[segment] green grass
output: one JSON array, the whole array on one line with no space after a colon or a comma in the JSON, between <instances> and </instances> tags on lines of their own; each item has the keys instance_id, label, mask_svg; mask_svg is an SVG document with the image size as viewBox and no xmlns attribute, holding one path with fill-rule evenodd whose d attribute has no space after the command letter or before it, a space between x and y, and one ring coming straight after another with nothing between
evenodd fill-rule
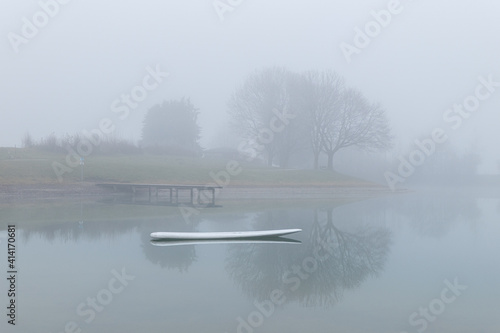
<instances>
[{"instance_id":1,"label":"green grass","mask_svg":"<svg viewBox=\"0 0 500 333\"><path fill-rule=\"evenodd\" d=\"M226 173L227 160L151 155L100 155L96 154L85 158L84 175L84 180L88 182L116 182L149 183L195 184L216 183L211 175ZM370 183L331 171L323 170L296 170L272 168L240 162L241 172L231 177L228 185L233 186L366 186ZM52 162L58 162L66 165L64 154L50 153L34 149L16 148L0 148L0 184L49 184L58 183L57 177L52 167ZM66 173L63 177L65 183L76 183L80 181L81 173L80 166L76 166L71 173Z\"/></svg>"}]
</instances>

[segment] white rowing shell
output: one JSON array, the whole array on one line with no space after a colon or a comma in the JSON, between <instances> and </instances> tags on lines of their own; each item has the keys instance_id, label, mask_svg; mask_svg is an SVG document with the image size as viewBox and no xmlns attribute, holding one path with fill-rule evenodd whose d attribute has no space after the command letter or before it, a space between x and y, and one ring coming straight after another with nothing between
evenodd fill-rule
<instances>
[{"instance_id":1,"label":"white rowing shell","mask_svg":"<svg viewBox=\"0 0 500 333\"><path fill-rule=\"evenodd\" d=\"M154 232L150 234L151 238L156 239L188 240L199 240L222 239L232 239L251 238L264 237L281 236L296 233L302 231L302 229L282 229L278 230L272 230L250 231L224 232Z\"/></svg>"},{"instance_id":2,"label":"white rowing shell","mask_svg":"<svg viewBox=\"0 0 500 333\"><path fill-rule=\"evenodd\" d=\"M170 246L187 245L209 245L214 244L218 245L223 244L284 244L301 244L301 242L299 241L286 238L272 237L265 237L263 238L235 239L222 239L188 240L170 240L166 239L160 240L151 240L150 243L155 246L164 247Z\"/></svg>"}]
</instances>

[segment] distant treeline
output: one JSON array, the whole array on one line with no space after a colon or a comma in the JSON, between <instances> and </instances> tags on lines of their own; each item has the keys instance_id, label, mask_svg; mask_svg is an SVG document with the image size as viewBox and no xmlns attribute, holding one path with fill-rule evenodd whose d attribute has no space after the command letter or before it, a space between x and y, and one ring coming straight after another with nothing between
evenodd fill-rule
<instances>
[{"instance_id":1,"label":"distant treeline","mask_svg":"<svg viewBox=\"0 0 500 333\"><path fill-rule=\"evenodd\" d=\"M90 139L81 134L75 134L71 135L67 134L61 137L57 137L54 133L35 141L30 133L26 133L22 140L22 146L28 148L34 148L49 152L60 153L67 153L70 148L78 146L79 143ZM142 148L140 147L132 141L119 138L112 136L105 136L100 138L100 143L98 148L93 152L103 154L139 154L143 152Z\"/></svg>"}]
</instances>

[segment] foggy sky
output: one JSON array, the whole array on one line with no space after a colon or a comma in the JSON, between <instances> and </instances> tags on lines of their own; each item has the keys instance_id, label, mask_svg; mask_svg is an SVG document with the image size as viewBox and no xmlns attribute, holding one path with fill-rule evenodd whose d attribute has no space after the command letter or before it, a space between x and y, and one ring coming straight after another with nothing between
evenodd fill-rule
<instances>
[{"instance_id":1,"label":"foggy sky","mask_svg":"<svg viewBox=\"0 0 500 333\"><path fill-rule=\"evenodd\" d=\"M374 20L370 12L386 9L391 1L281 0L261 0L243 1L230 12L226 12L222 21L213 6L214 0L162 1L107 0L73 0L59 6L59 10L37 34L15 52L8 37L9 32L21 35L24 16L29 20L42 9L38 1L3 1L0 6L1 33L0 146L20 146L23 133L30 132L36 140L53 132L58 135L97 128L101 119L110 117L116 125L117 136L138 141L144 115L148 108L164 100L187 97L200 109L200 124L202 128L202 146L209 147L222 144L220 137L227 130L226 103L232 91L254 70L276 65L295 71L333 69L342 74L350 85L358 88L373 101L380 102L386 109L396 137L396 149L404 150L412 139L429 135L435 127L446 128L456 146L465 149L473 147L481 150L483 161L481 172L496 171L496 162L499 158L500 89L455 131L443 122L444 111L474 92L479 76L493 75L500 82L499 2L494 0L459 1L401 0L399 5L402 9L378 35L348 63L339 47L343 41L352 45L356 26L363 29L366 23ZM143 81L148 69L158 66L170 75L122 120L111 109L112 103Z\"/></svg>"}]
</instances>

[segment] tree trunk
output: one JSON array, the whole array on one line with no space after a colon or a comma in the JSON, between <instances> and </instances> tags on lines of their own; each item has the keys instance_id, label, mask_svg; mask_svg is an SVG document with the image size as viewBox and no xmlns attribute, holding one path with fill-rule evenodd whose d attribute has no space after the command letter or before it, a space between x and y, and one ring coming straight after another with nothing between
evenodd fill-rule
<instances>
[{"instance_id":1,"label":"tree trunk","mask_svg":"<svg viewBox=\"0 0 500 333\"><path fill-rule=\"evenodd\" d=\"M334 152L328 152L328 162L327 166L328 170L333 170L333 160Z\"/></svg>"},{"instance_id":2,"label":"tree trunk","mask_svg":"<svg viewBox=\"0 0 500 333\"><path fill-rule=\"evenodd\" d=\"M272 167L274 156L274 154L270 151L268 151L268 166L271 167Z\"/></svg>"}]
</instances>

